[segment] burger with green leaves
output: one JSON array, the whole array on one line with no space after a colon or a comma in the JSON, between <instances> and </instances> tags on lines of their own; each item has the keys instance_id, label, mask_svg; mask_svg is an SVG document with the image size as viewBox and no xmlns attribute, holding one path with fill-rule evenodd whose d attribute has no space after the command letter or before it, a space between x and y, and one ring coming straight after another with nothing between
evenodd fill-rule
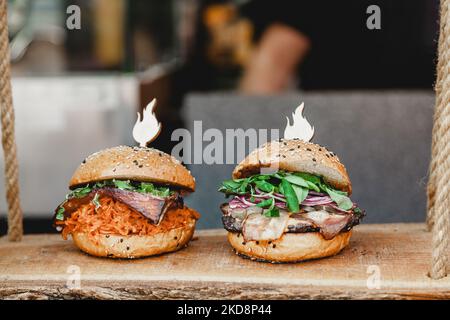
<instances>
[{"instance_id":1,"label":"burger with green leaves","mask_svg":"<svg viewBox=\"0 0 450 320\"><path fill-rule=\"evenodd\" d=\"M224 181L218 190L229 196L230 201L221 205L223 226L228 232L228 239L237 254L254 260L277 263L294 262L325 257L337 254L348 245L353 227L361 222L364 212L350 198L352 187L346 169L335 154L322 146L298 139L280 139L266 144L250 153L233 171L231 180Z\"/></svg>"}]
</instances>

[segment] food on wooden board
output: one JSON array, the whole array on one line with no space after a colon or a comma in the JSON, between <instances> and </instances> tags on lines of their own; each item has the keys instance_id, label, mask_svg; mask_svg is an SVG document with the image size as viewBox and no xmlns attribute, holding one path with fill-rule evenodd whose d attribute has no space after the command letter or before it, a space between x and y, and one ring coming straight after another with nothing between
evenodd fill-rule
<instances>
[{"instance_id":1,"label":"food on wooden board","mask_svg":"<svg viewBox=\"0 0 450 320\"><path fill-rule=\"evenodd\" d=\"M118 258L139 258L178 250L186 246L192 237L199 214L183 204L183 196L195 190L195 180L187 169L174 157L153 148L139 147L119 146L94 153L85 159L76 170L69 184L70 191L63 202L55 210L54 224L66 240L70 234L76 246L85 252L95 256Z\"/></svg>"},{"instance_id":2,"label":"food on wooden board","mask_svg":"<svg viewBox=\"0 0 450 320\"><path fill-rule=\"evenodd\" d=\"M219 190L232 198L229 202L221 205L223 226L228 232L228 239L237 254L256 260L271 262L294 262L325 257L337 254L349 243L352 227L358 224L365 214L349 197L352 190L351 183L345 168L336 155L320 145L298 139L280 139L268 143L250 153L233 171L232 179L223 182Z\"/></svg>"}]
</instances>

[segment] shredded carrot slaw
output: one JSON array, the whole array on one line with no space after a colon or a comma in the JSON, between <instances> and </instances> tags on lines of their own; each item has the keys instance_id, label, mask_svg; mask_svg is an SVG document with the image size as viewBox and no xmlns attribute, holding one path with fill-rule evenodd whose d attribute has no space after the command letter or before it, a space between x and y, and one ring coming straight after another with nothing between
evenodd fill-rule
<instances>
[{"instance_id":1,"label":"shredded carrot slaw","mask_svg":"<svg viewBox=\"0 0 450 320\"><path fill-rule=\"evenodd\" d=\"M93 203L83 205L67 219L63 221L57 221L56 224L63 227L62 232L62 238L67 239L70 234L78 232L88 233L90 238L94 239L100 234L120 235L124 236L131 235L150 235L185 226L191 219L199 219L199 214L194 210L186 207L178 209L172 209L168 210L159 225L152 224L141 214L131 209L126 205L109 197L104 197L100 198L100 205L97 209Z\"/></svg>"}]
</instances>

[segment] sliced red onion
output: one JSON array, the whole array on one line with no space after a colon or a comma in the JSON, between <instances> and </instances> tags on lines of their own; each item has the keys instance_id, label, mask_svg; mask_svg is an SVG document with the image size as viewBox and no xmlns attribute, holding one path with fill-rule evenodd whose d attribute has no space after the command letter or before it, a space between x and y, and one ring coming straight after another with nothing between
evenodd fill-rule
<instances>
[{"instance_id":1,"label":"sliced red onion","mask_svg":"<svg viewBox=\"0 0 450 320\"><path fill-rule=\"evenodd\" d=\"M324 200L322 201L304 201L300 204L307 206L326 205L330 205L334 202L326 200Z\"/></svg>"},{"instance_id":2,"label":"sliced red onion","mask_svg":"<svg viewBox=\"0 0 450 320\"><path fill-rule=\"evenodd\" d=\"M247 200L246 200L244 196L243 196L239 198L241 199L240 200L245 204L248 206L252 206L256 205L256 203L260 202L258 201L259 202L254 201L256 202L251 202Z\"/></svg>"},{"instance_id":3,"label":"sliced red onion","mask_svg":"<svg viewBox=\"0 0 450 320\"><path fill-rule=\"evenodd\" d=\"M254 195L254 197L264 197L265 199L274 198L277 200L284 202L286 201L284 195L277 193L266 193L257 188L255 188L255 190L258 194L259 195Z\"/></svg>"},{"instance_id":4,"label":"sliced red onion","mask_svg":"<svg viewBox=\"0 0 450 320\"><path fill-rule=\"evenodd\" d=\"M275 206L279 207L280 208L285 209L286 207L286 203L284 202L275 202Z\"/></svg>"},{"instance_id":5,"label":"sliced red onion","mask_svg":"<svg viewBox=\"0 0 450 320\"><path fill-rule=\"evenodd\" d=\"M242 208L244 209L248 207L244 203L243 204L239 197L234 197L229 203L230 208L234 209L237 208Z\"/></svg>"},{"instance_id":6,"label":"sliced red onion","mask_svg":"<svg viewBox=\"0 0 450 320\"><path fill-rule=\"evenodd\" d=\"M275 193L271 193L273 194L266 193L255 187L256 194L252 196L254 201L249 201L250 196L235 196L229 203L231 209L240 208L245 209L254 206L262 201L266 199L275 198L275 206L276 206L282 209L286 209L286 200L283 194ZM328 205L333 208L337 211L345 213L351 212L351 210L344 210L338 207L336 203L327 195L322 193L318 193L313 191L309 191L308 195L301 205L313 207L319 205Z\"/></svg>"},{"instance_id":7,"label":"sliced red onion","mask_svg":"<svg viewBox=\"0 0 450 320\"><path fill-rule=\"evenodd\" d=\"M321 196L327 196L327 194L325 193L313 191L309 191L308 194L308 195Z\"/></svg>"}]
</instances>

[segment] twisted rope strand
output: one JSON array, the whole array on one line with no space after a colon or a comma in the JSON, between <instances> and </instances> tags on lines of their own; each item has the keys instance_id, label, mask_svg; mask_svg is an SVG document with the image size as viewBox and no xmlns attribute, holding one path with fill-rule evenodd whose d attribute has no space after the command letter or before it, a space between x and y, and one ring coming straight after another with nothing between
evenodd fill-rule
<instances>
[{"instance_id":1,"label":"twisted rope strand","mask_svg":"<svg viewBox=\"0 0 450 320\"><path fill-rule=\"evenodd\" d=\"M430 275L433 279L439 279L446 276L447 254L449 226L450 158L450 49L450 17L449 10L450 0L441 0L440 36L439 37L436 92L436 104L434 116L434 121L432 137L432 159L430 165L430 177L428 187L428 205L427 220L428 226L432 228L433 233L432 238L432 261Z\"/></svg>"},{"instance_id":2,"label":"twisted rope strand","mask_svg":"<svg viewBox=\"0 0 450 320\"><path fill-rule=\"evenodd\" d=\"M5 177L6 197L8 208L8 236L10 241L20 241L23 235L22 212L20 204L18 176L18 168L15 139L14 112L12 101L12 96L10 78L10 57L8 36L7 13L7 0L0 0L0 93L0 107L2 131L2 143L4 152L5 170Z\"/></svg>"},{"instance_id":3,"label":"twisted rope strand","mask_svg":"<svg viewBox=\"0 0 450 320\"><path fill-rule=\"evenodd\" d=\"M428 231L430 231L434 223L434 211L436 183L436 168L437 164L436 157L432 156L431 158L429 172L429 180L427 190L428 199L427 204L427 217L426 222ZM435 91L436 95L435 104L435 113L433 117L432 142L431 153L433 155L437 154L438 150L436 140L438 127L440 122L436 121L440 114L440 108L438 108L442 100L441 96L442 88L442 72L437 72L437 77L435 85ZM441 70L443 64L444 46L444 31L445 21L443 18L447 16L447 8L441 5L440 12L441 19L440 24L438 46L438 52L437 71Z\"/></svg>"}]
</instances>

